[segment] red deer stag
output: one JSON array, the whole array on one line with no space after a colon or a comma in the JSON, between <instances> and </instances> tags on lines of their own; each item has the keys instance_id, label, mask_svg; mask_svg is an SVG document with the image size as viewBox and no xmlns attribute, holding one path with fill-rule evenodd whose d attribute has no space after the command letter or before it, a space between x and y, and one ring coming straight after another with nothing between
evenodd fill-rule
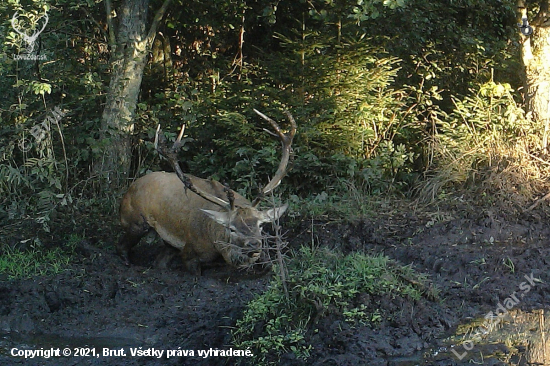
<instances>
[{"instance_id":1,"label":"red deer stag","mask_svg":"<svg viewBox=\"0 0 550 366\"><path fill-rule=\"evenodd\" d=\"M261 224L276 220L286 211L288 205L261 211L257 207L263 197L277 187L286 173L291 151L291 145L297 128L293 116L288 112L284 112L292 125L288 134L284 134L275 121L254 109L257 114L270 123L281 141L283 150L281 162L275 175L252 202L216 181L203 179L183 173L178 163L177 154L182 145L183 127L177 139L171 148L167 148L164 136L158 127L155 142L156 150L171 163L175 173L154 172L140 178L131 185L121 202L120 209L120 219L124 232L116 247L118 253L128 266L129 263L128 251L152 228L170 246L179 250L188 271L200 276L200 264L212 261L221 255L227 263L237 268L247 268L264 261L258 259L267 257L263 253ZM172 256L160 255L156 263L164 267ZM166 247L165 251L175 251Z\"/></svg>"}]
</instances>

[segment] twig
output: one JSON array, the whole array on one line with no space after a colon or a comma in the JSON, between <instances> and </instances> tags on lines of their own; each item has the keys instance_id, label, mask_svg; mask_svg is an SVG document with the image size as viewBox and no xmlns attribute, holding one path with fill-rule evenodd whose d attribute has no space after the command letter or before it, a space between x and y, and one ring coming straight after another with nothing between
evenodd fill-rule
<instances>
[{"instance_id":1,"label":"twig","mask_svg":"<svg viewBox=\"0 0 550 366\"><path fill-rule=\"evenodd\" d=\"M524 211L527 212L532 210L536 207L541 203L549 198L550 198L550 192L544 196L536 201L528 208Z\"/></svg>"},{"instance_id":2,"label":"twig","mask_svg":"<svg viewBox=\"0 0 550 366\"><path fill-rule=\"evenodd\" d=\"M538 157L532 154L522 150L519 150L522 152L532 158L539 161L540 162L547 165L550 165L550 162L549 162Z\"/></svg>"}]
</instances>

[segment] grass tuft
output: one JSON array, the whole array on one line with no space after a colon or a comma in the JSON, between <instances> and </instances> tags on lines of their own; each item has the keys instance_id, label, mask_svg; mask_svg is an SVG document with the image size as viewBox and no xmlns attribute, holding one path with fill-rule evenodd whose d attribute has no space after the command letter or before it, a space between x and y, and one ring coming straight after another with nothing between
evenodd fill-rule
<instances>
[{"instance_id":1,"label":"grass tuft","mask_svg":"<svg viewBox=\"0 0 550 366\"><path fill-rule=\"evenodd\" d=\"M384 256L370 256L359 253L353 253L345 256L338 252L324 248L312 248L303 246L287 263L288 276L286 284L290 295L286 296L280 277L275 277L267 291L249 303L242 317L237 323L232 333L234 344L240 349L251 349L255 355L257 364L275 364L284 353L291 352L299 359L306 360L310 355L313 346L308 343L308 332L319 319L331 315L337 316L350 323L372 324L380 321L383 315L370 300L366 304L362 295L369 294L366 298L373 299L383 296L399 296L417 300L425 295L433 296L424 284L427 279L415 273L409 266L400 266Z\"/></svg>"},{"instance_id":2,"label":"grass tuft","mask_svg":"<svg viewBox=\"0 0 550 366\"><path fill-rule=\"evenodd\" d=\"M6 276L8 280L11 280L56 274L66 270L72 259L72 251L68 252L56 247L49 249L33 249L22 251L14 249L6 249L0 256L0 277Z\"/></svg>"}]
</instances>

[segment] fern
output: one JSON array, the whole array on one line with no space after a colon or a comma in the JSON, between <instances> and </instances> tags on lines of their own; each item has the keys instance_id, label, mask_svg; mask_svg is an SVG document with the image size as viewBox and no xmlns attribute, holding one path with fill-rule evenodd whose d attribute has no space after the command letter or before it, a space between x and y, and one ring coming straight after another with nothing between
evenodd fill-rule
<instances>
[{"instance_id":1,"label":"fern","mask_svg":"<svg viewBox=\"0 0 550 366\"><path fill-rule=\"evenodd\" d=\"M5 197L11 194L15 194L21 190L21 188L29 188L30 184L29 180L21 174L20 170L15 168L10 165L0 164L0 193Z\"/></svg>"}]
</instances>

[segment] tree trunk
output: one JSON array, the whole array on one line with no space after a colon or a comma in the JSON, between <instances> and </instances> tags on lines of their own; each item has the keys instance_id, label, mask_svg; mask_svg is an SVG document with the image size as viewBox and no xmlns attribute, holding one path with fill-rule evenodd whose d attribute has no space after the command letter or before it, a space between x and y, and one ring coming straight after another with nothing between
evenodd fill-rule
<instances>
[{"instance_id":1,"label":"tree trunk","mask_svg":"<svg viewBox=\"0 0 550 366\"><path fill-rule=\"evenodd\" d=\"M544 132L542 146L543 149L548 149L548 137L550 130L550 14L549 12L550 0L541 0L539 6L539 11L535 18L529 23L534 32L529 36L521 35L522 39L522 57L525 68L525 101L526 111L533 121L543 124L544 128ZM517 3L523 19L527 17L527 10L522 0Z\"/></svg>"},{"instance_id":2,"label":"tree trunk","mask_svg":"<svg viewBox=\"0 0 550 366\"><path fill-rule=\"evenodd\" d=\"M152 45L158 25L168 7L170 0L166 0L155 16L149 32L146 29L149 0L124 0L121 5L118 32L115 37L110 14L111 1L107 0L106 5L108 17L112 57L111 62L111 79L102 118L100 134L104 151L102 160L96 164L96 172L103 178L101 183L104 188L118 189L125 186L129 175L132 155L131 137L134 130L135 112L139 95L144 69L147 61L147 57Z\"/></svg>"}]
</instances>

